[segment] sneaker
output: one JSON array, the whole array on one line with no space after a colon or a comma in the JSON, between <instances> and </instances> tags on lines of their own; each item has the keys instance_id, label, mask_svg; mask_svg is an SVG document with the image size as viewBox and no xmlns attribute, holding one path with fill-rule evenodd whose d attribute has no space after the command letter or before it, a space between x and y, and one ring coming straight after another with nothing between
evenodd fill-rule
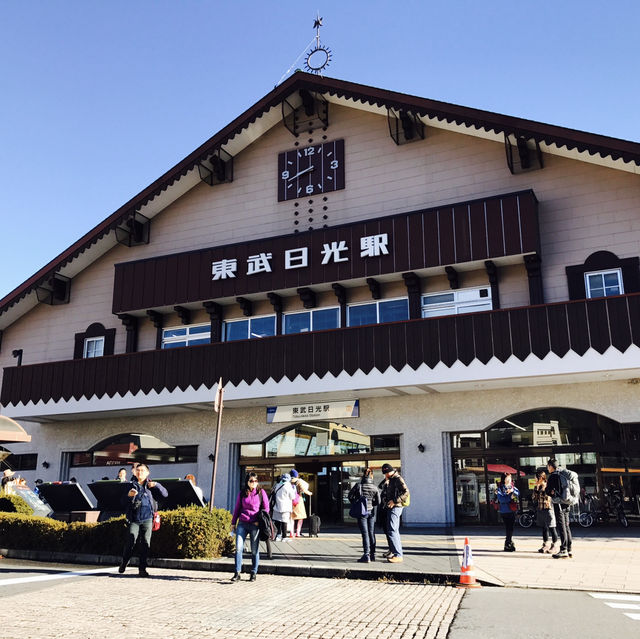
<instances>
[{"instance_id":1,"label":"sneaker","mask_svg":"<svg viewBox=\"0 0 640 639\"><path fill-rule=\"evenodd\" d=\"M118 573L120 573L120 574L124 573L127 566L127 564L125 563L121 563L118 568Z\"/></svg>"},{"instance_id":2,"label":"sneaker","mask_svg":"<svg viewBox=\"0 0 640 639\"><path fill-rule=\"evenodd\" d=\"M281 535L277 535L274 539L275 542L279 542L283 540L282 536Z\"/></svg>"},{"instance_id":3,"label":"sneaker","mask_svg":"<svg viewBox=\"0 0 640 639\"><path fill-rule=\"evenodd\" d=\"M569 553L565 550L561 550L557 553L551 556L555 559L560 559L569 558Z\"/></svg>"},{"instance_id":4,"label":"sneaker","mask_svg":"<svg viewBox=\"0 0 640 639\"><path fill-rule=\"evenodd\" d=\"M384 558L388 558L392 556L393 556L394 553L392 551L388 551L382 554Z\"/></svg>"},{"instance_id":5,"label":"sneaker","mask_svg":"<svg viewBox=\"0 0 640 639\"><path fill-rule=\"evenodd\" d=\"M150 576L146 569L142 568L143 569L139 569L138 575L145 578Z\"/></svg>"},{"instance_id":6,"label":"sneaker","mask_svg":"<svg viewBox=\"0 0 640 639\"><path fill-rule=\"evenodd\" d=\"M299 537L298 538L302 536L300 533L296 533L295 536L295 537Z\"/></svg>"},{"instance_id":7,"label":"sneaker","mask_svg":"<svg viewBox=\"0 0 640 639\"><path fill-rule=\"evenodd\" d=\"M241 579L240 574L241 573L235 572L231 579L231 582L236 582L240 580Z\"/></svg>"},{"instance_id":8,"label":"sneaker","mask_svg":"<svg viewBox=\"0 0 640 639\"><path fill-rule=\"evenodd\" d=\"M569 558L573 558L573 556L572 551L568 550L567 553Z\"/></svg>"},{"instance_id":9,"label":"sneaker","mask_svg":"<svg viewBox=\"0 0 640 639\"><path fill-rule=\"evenodd\" d=\"M398 555L393 555L387 558L387 560L388 562L393 563L399 563L403 562L403 557Z\"/></svg>"},{"instance_id":10,"label":"sneaker","mask_svg":"<svg viewBox=\"0 0 640 639\"><path fill-rule=\"evenodd\" d=\"M249 582L255 582L256 580L256 573L252 572L250 576Z\"/></svg>"},{"instance_id":11,"label":"sneaker","mask_svg":"<svg viewBox=\"0 0 640 639\"><path fill-rule=\"evenodd\" d=\"M375 554L372 553L370 556L370 560L371 562L375 562Z\"/></svg>"},{"instance_id":12,"label":"sneaker","mask_svg":"<svg viewBox=\"0 0 640 639\"><path fill-rule=\"evenodd\" d=\"M284 542L282 543L289 542L289 539L287 537L283 537L282 539L281 537L281 541Z\"/></svg>"},{"instance_id":13,"label":"sneaker","mask_svg":"<svg viewBox=\"0 0 640 639\"><path fill-rule=\"evenodd\" d=\"M370 560L369 556L365 554L361 558L356 561L359 563L369 563L370 561Z\"/></svg>"},{"instance_id":14,"label":"sneaker","mask_svg":"<svg viewBox=\"0 0 640 639\"><path fill-rule=\"evenodd\" d=\"M548 554L555 554L558 550L557 544L555 543L553 543L550 547L545 550L545 553Z\"/></svg>"},{"instance_id":15,"label":"sneaker","mask_svg":"<svg viewBox=\"0 0 640 639\"><path fill-rule=\"evenodd\" d=\"M542 554L548 552L547 545L548 544L544 543L543 544L539 550L537 551Z\"/></svg>"}]
</instances>

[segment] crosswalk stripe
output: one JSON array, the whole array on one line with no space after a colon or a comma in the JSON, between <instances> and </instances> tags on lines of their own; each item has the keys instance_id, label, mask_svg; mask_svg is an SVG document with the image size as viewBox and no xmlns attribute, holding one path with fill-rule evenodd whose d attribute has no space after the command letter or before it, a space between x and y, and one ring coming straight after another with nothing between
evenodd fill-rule
<instances>
[{"instance_id":1,"label":"crosswalk stripe","mask_svg":"<svg viewBox=\"0 0 640 639\"><path fill-rule=\"evenodd\" d=\"M624 613L627 617L631 618L631 619L640 621L640 613Z\"/></svg>"},{"instance_id":2,"label":"crosswalk stripe","mask_svg":"<svg viewBox=\"0 0 640 639\"><path fill-rule=\"evenodd\" d=\"M640 610L640 605L631 603L617 603L605 602L607 606L617 609L625 609Z\"/></svg>"},{"instance_id":3,"label":"crosswalk stripe","mask_svg":"<svg viewBox=\"0 0 640 639\"><path fill-rule=\"evenodd\" d=\"M589 593L590 596L597 599L606 599L614 601L621 601L640 602L640 595L630 595L610 593Z\"/></svg>"},{"instance_id":4,"label":"crosswalk stripe","mask_svg":"<svg viewBox=\"0 0 640 639\"><path fill-rule=\"evenodd\" d=\"M104 568L71 572L60 573L45 575L41 575L30 577L25 577L0 580L0 587L4 586L28 583L62 579L80 576L103 573L111 573L116 571L118 567L106 567Z\"/></svg>"}]
</instances>

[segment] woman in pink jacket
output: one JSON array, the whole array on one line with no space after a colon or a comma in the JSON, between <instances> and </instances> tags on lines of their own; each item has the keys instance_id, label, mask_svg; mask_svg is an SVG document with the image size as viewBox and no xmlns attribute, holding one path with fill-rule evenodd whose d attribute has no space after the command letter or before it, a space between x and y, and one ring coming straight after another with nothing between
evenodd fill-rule
<instances>
[{"instance_id":1,"label":"woman in pink jacket","mask_svg":"<svg viewBox=\"0 0 640 639\"><path fill-rule=\"evenodd\" d=\"M257 520L262 500L262 508L268 511L269 507L268 498L265 491L259 487L257 475L253 473L248 473L245 480L245 485L238 495L232 519L232 525L236 534L235 572L230 581L235 582L239 580L242 567L242 560L245 538L249 534L251 543L252 565L250 581L255 581L259 563L259 529Z\"/></svg>"}]
</instances>

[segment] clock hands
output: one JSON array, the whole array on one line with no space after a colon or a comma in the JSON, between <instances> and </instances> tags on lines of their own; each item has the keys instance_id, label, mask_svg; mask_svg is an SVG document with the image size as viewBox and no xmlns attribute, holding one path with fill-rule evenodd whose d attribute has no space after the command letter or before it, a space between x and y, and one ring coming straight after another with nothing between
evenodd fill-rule
<instances>
[{"instance_id":1,"label":"clock hands","mask_svg":"<svg viewBox=\"0 0 640 639\"><path fill-rule=\"evenodd\" d=\"M315 169L314 168L314 167L315 166L311 165L305 169L300 171L296 174L289 178L288 178L287 182L295 179L302 175L303 175Z\"/></svg>"}]
</instances>

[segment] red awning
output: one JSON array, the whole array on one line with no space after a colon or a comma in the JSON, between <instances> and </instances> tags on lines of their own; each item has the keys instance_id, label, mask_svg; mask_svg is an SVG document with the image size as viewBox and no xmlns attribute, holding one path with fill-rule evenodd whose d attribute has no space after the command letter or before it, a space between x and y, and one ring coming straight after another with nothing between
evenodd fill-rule
<instances>
[{"instance_id":1,"label":"red awning","mask_svg":"<svg viewBox=\"0 0 640 639\"><path fill-rule=\"evenodd\" d=\"M509 473L513 475L517 474L517 470L505 464L487 464L487 471L495 473ZM525 476L525 473L522 471L520 471L519 476Z\"/></svg>"}]
</instances>

